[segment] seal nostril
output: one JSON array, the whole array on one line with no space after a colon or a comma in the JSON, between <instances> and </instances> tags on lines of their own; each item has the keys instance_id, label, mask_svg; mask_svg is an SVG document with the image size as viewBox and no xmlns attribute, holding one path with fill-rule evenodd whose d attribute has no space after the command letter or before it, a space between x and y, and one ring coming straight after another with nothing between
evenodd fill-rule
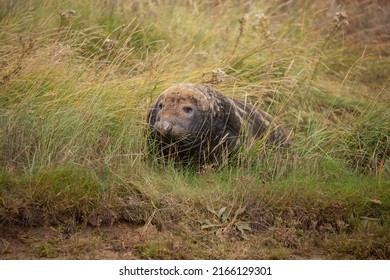
<instances>
[{"instance_id":1,"label":"seal nostril","mask_svg":"<svg viewBox=\"0 0 390 280\"><path fill-rule=\"evenodd\" d=\"M170 122L166 121L163 121L156 123L156 127L159 132L165 135L167 135L172 129L172 124Z\"/></svg>"},{"instance_id":2,"label":"seal nostril","mask_svg":"<svg viewBox=\"0 0 390 280\"><path fill-rule=\"evenodd\" d=\"M170 123L166 121L162 121L161 124L161 125L163 129L163 130L169 132L167 131L171 130L172 126L171 123Z\"/></svg>"}]
</instances>

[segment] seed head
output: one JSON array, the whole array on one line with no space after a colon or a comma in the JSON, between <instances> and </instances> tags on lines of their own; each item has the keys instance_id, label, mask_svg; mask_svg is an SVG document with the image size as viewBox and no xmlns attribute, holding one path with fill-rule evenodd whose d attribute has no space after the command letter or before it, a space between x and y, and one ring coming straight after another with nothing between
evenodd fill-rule
<instances>
[{"instance_id":1,"label":"seed head","mask_svg":"<svg viewBox=\"0 0 390 280\"><path fill-rule=\"evenodd\" d=\"M61 17L64 18L68 18L72 15L76 14L76 11L73 9L69 9L65 11L60 14Z\"/></svg>"},{"instance_id":2,"label":"seed head","mask_svg":"<svg viewBox=\"0 0 390 280\"><path fill-rule=\"evenodd\" d=\"M259 14L255 14L255 19L253 23L252 24L252 29L257 33L263 36L267 39L272 39L273 37L272 33L269 30L269 18L263 13Z\"/></svg>"},{"instance_id":3,"label":"seed head","mask_svg":"<svg viewBox=\"0 0 390 280\"><path fill-rule=\"evenodd\" d=\"M203 82L206 83L214 84L218 84L222 83L225 79L229 77L224 71L219 68L218 68L209 73L204 73L202 76Z\"/></svg>"},{"instance_id":4,"label":"seed head","mask_svg":"<svg viewBox=\"0 0 390 280\"><path fill-rule=\"evenodd\" d=\"M108 50L108 51L113 49L116 46L117 42L111 39L108 38L104 40L103 45L103 49Z\"/></svg>"},{"instance_id":5,"label":"seed head","mask_svg":"<svg viewBox=\"0 0 390 280\"><path fill-rule=\"evenodd\" d=\"M336 28L339 28L344 25L348 25L349 23L347 19L348 18L347 14L343 11L338 11L340 12L336 12L336 14L333 19L334 25L335 23Z\"/></svg>"}]
</instances>

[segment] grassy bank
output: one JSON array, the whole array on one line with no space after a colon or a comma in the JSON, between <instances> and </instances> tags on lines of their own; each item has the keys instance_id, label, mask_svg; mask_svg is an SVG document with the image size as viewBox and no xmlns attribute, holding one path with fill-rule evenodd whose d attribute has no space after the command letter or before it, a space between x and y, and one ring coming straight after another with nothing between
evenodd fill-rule
<instances>
[{"instance_id":1,"label":"grassy bank","mask_svg":"<svg viewBox=\"0 0 390 280\"><path fill-rule=\"evenodd\" d=\"M50 227L56 229L56 235L47 237L38 247L29 242L24 245L32 252L26 257L63 258L84 258L89 246L98 247L101 242L121 252L124 259L129 252L136 258L339 258L388 259L390 255L390 144L390 43L389 4L378 0L357 1L349 4L336 1L100 1L92 4L79 1L49 1L43 6L40 1L25 1L4 1L0 8L0 223L3 258L13 258L9 230L15 226L21 231ZM234 164L190 169L158 161L148 152L145 136L145 119L152 102L161 91L175 83L182 81L208 84L235 98L246 99L272 114L292 135L292 148L283 154L263 150L261 144L243 150ZM131 241L109 235L110 229L125 224L132 228L143 227L142 236ZM94 227L95 243L79 247L78 242L65 246L65 235L73 236Z\"/></svg>"}]
</instances>

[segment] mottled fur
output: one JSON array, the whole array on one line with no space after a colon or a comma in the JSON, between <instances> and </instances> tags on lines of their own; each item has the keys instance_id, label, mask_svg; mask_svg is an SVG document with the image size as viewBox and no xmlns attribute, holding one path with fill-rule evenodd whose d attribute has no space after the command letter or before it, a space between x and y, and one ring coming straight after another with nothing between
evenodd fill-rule
<instances>
[{"instance_id":1,"label":"mottled fur","mask_svg":"<svg viewBox=\"0 0 390 280\"><path fill-rule=\"evenodd\" d=\"M203 163L217 160L223 155L228 155L235 151L242 139L251 140L267 136L270 143L280 146L288 146L288 141L283 128L274 125L270 116L262 110L255 109L252 105L228 97L219 91L203 85L186 83L180 83L169 88L162 92L149 112L147 119L150 126L150 132L151 139L157 142L159 150L164 157L170 157L176 160Z\"/></svg>"}]
</instances>

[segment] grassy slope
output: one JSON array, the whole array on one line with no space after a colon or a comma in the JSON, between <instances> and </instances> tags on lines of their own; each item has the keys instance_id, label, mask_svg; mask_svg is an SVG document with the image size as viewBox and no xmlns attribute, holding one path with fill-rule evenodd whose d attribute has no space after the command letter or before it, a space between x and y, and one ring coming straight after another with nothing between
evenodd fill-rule
<instances>
[{"instance_id":1,"label":"grassy slope","mask_svg":"<svg viewBox=\"0 0 390 280\"><path fill-rule=\"evenodd\" d=\"M136 225L152 225L162 232L127 248L139 257L150 258L290 258L294 255L308 257L319 254L331 258L390 258L390 183L389 170L390 106L389 80L390 74L388 5L373 0L341 6L335 0L324 3L298 0L286 5L281 1L228 1L219 4L214 1L175 1L120 3L104 1L92 5L75 1L48 1L47 5L32 1L4 1L0 8L0 189L0 226L34 227L51 225L59 227L104 226L124 222ZM243 151L235 165L188 170L158 163L148 155L145 145L145 115L152 101L166 87L181 81L210 83L230 96L249 100L270 112L292 132L293 148L288 154L259 153L259 145ZM342 9L347 12L349 24L341 17L335 22L333 16ZM219 68L224 71L223 80L212 72ZM71 8L77 12L60 14ZM53 257L45 251L39 256Z\"/></svg>"}]
</instances>

